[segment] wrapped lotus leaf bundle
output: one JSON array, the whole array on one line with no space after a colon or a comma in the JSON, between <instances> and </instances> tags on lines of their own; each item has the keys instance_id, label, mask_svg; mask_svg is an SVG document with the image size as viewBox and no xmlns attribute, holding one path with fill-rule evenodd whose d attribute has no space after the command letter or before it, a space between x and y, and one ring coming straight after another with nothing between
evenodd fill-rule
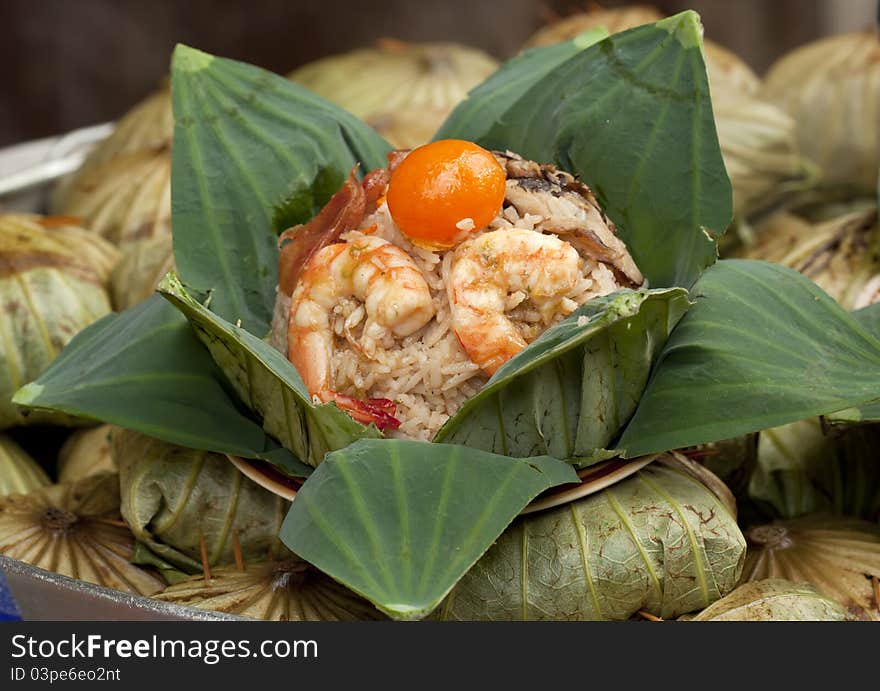
<instances>
[{"instance_id":1,"label":"wrapped lotus leaf bundle","mask_svg":"<svg viewBox=\"0 0 880 691\"><path fill-rule=\"evenodd\" d=\"M0 429L18 424L61 419L38 414L22 417L9 400L18 388L38 377L72 338L82 329L112 311L107 286L111 272L118 258L118 252L99 236L78 226L74 219L20 214L0 215L0 327L4 332L0 348Z\"/></svg>"},{"instance_id":2,"label":"wrapped lotus leaf bundle","mask_svg":"<svg viewBox=\"0 0 880 691\"><path fill-rule=\"evenodd\" d=\"M134 594L153 595L164 588L164 582L151 572L130 563L136 542L119 516L119 480L116 474L102 473L76 483L53 485L25 494L11 495L0 499L0 553L5 555L60 574Z\"/></svg>"},{"instance_id":3,"label":"wrapped lotus leaf bundle","mask_svg":"<svg viewBox=\"0 0 880 691\"><path fill-rule=\"evenodd\" d=\"M171 160L170 151L174 128L170 88L166 85L136 106L119 121L113 133L92 152L84 164L72 177L61 184L53 196L52 205L55 212L82 218L88 227L117 245L122 253L122 260L112 278L112 294L114 305L119 311L133 306L153 293L159 280L174 265L171 243Z\"/></svg>"},{"instance_id":4,"label":"wrapped lotus leaf bundle","mask_svg":"<svg viewBox=\"0 0 880 691\"><path fill-rule=\"evenodd\" d=\"M816 176L814 166L801 155L796 138L796 123L792 117L774 105L747 95L714 99L714 111L717 131L728 174L734 189L734 206L737 213L742 215L755 214L768 209L814 184Z\"/></svg>"},{"instance_id":5,"label":"wrapped lotus leaf bundle","mask_svg":"<svg viewBox=\"0 0 880 691\"><path fill-rule=\"evenodd\" d=\"M92 151L79 172L83 172L118 157L147 150L168 149L173 139L174 124L171 100L171 89L166 79L159 88L125 114L115 125L112 133Z\"/></svg>"},{"instance_id":6,"label":"wrapped lotus leaf bundle","mask_svg":"<svg viewBox=\"0 0 880 691\"><path fill-rule=\"evenodd\" d=\"M174 267L171 237L171 157L168 149L149 149L117 156L78 174L68 188L62 204L58 207L62 213L82 218L87 226L118 246L123 256L112 277L113 304L120 310L131 306L152 294L158 282L167 270Z\"/></svg>"},{"instance_id":7,"label":"wrapped lotus leaf bundle","mask_svg":"<svg viewBox=\"0 0 880 691\"><path fill-rule=\"evenodd\" d=\"M166 80L159 89L135 106L118 121L109 137L99 144L92 150L84 163L76 172L62 180L53 192L50 204L55 213L63 213L70 202L69 195L77 196L77 190L89 189L89 184L84 182L82 178L116 158L128 159L131 155L143 152L158 152L170 150L174 127L170 88ZM96 178L91 177L92 185Z\"/></svg>"},{"instance_id":8,"label":"wrapped lotus leaf bundle","mask_svg":"<svg viewBox=\"0 0 880 691\"><path fill-rule=\"evenodd\" d=\"M170 184L171 160L168 149L138 151L113 158L80 174L70 188L63 204L58 207L59 212L83 219L90 229L123 249L131 244L157 236L170 234L171 216Z\"/></svg>"},{"instance_id":9,"label":"wrapped lotus leaf bundle","mask_svg":"<svg viewBox=\"0 0 880 691\"><path fill-rule=\"evenodd\" d=\"M57 466L59 483L71 483L102 472L116 472L116 467L113 460L111 446L111 436L114 428L110 425L102 425L94 428L78 430L72 433L70 437L66 440L59 453Z\"/></svg>"},{"instance_id":10,"label":"wrapped lotus leaf bundle","mask_svg":"<svg viewBox=\"0 0 880 691\"><path fill-rule=\"evenodd\" d=\"M796 583L782 579L767 579L747 583L738 587L731 593L696 615L686 615L681 619L689 621L844 621L852 618L841 604L824 596L811 586L804 583Z\"/></svg>"},{"instance_id":11,"label":"wrapped lotus leaf bundle","mask_svg":"<svg viewBox=\"0 0 880 691\"><path fill-rule=\"evenodd\" d=\"M241 474L224 455L179 447L127 430L119 430L113 434L113 458L120 471L121 513L137 539L163 560L188 573L201 572L204 560L209 566L232 563L238 549L245 559L259 558L284 551L277 536L289 503L262 488Z\"/></svg>"},{"instance_id":12,"label":"wrapped lotus leaf bundle","mask_svg":"<svg viewBox=\"0 0 880 691\"><path fill-rule=\"evenodd\" d=\"M446 117L468 92L497 69L498 62L480 50L451 43L409 43L385 39L372 48L361 49L321 59L300 68L290 74L290 79L344 108L373 127L395 147L411 148L428 142Z\"/></svg>"},{"instance_id":13,"label":"wrapped lotus leaf bundle","mask_svg":"<svg viewBox=\"0 0 880 691\"><path fill-rule=\"evenodd\" d=\"M760 86L760 79L738 56L718 45L706 40L703 48L712 95L716 126L723 156L734 191L735 209L738 215L746 215L772 206L791 193L812 185L815 174L813 167L801 154L798 146L795 120L783 110L757 96ZM542 29L527 42L527 47L548 45L573 38L587 29L602 27L613 34L662 19L663 15L655 7L637 5L578 13L557 21Z\"/></svg>"},{"instance_id":14,"label":"wrapped lotus leaf bundle","mask_svg":"<svg viewBox=\"0 0 880 691\"><path fill-rule=\"evenodd\" d=\"M759 435L756 468L749 481L748 496L775 517L792 518L818 512L872 519L880 517L880 472L875 459L879 431L876 426L862 426L828 431L819 419L814 418L763 431Z\"/></svg>"},{"instance_id":15,"label":"wrapped lotus leaf bundle","mask_svg":"<svg viewBox=\"0 0 880 691\"><path fill-rule=\"evenodd\" d=\"M587 29L603 27L611 34L618 33L641 25L655 22L663 18L662 13L655 7L648 5L626 5L621 7L605 9L598 6L587 11L575 12L563 17L553 17L548 24L532 35L526 43L527 48L549 45L572 39Z\"/></svg>"},{"instance_id":16,"label":"wrapped lotus leaf bundle","mask_svg":"<svg viewBox=\"0 0 880 691\"><path fill-rule=\"evenodd\" d=\"M530 37L526 44L527 48L553 44L571 39L586 30L599 27L605 28L610 34L618 33L645 24L656 22L664 16L658 9L650 5L628 5L606 9L597 4L590 9L571 13L561 17L550 15L549 23Z\"/></svg>"},{"instance_id":17,"label":"wrapped lotus leaf bundle","mask_svg":"<svg viewBox=\"0 0 880 691\"><path fill-rule=\"evenodd\" d=\"M741 256L752 259L762 259L783 265L801 272L820 286L849 311L870 305L880 297L880 230L877 207L873 205L866 208L858 208L815 225L793 214L783 212L774 215L759 225L756 230L756 242L742 251Z\"/></svg>"},{"instance_id":18,"label":"wrapped lotus leaf bundle","mask_svg":"<svg viewBox=\"0 0 880 691\"><path fill-rule=\"evenodd\" d=\"M444 619L467 620L625 620L640 610L665 619L706 607L732 590L739 579L745 555L745 543L726 494L719 498L672 457L666 456L625 480L591 496L551 509L519 517L463 578L444 602L438 615Z\"/></svg>"},{"instance_id":19,"label":"wrapped lotus leaf bundle","mask_svg":"<svg viewBox=\"0 0 880 691\"><path fill-rule=\"evenodd\" d=\"M11 438L5 434L0 434L0 497L12 494L23 494L52 484L41 466Z\"/></svg>"},{"instance_id":20,"label":"wrapped lotus leaf bundle","mask_svg":"<svg viewBox=\"0 0 880 691\"><path fill-rule=\"evenodd\" d=\"M175 268L172 239L171 234L161 234L131 244L124 248L122 256L112 276L112 295L114 304L118 310L127 309L145 300L155 293L156 288L164 276Z\"/></svg>"},{"instance_id":21,"label":"wrapped lotus leaf bundle","mask_svg":"<svg viewBox=\"0 0 880 691\"><path fill-rule=\"evenodd\" d=\"M155 597L159 600L258 619L277 621L344 621L377 620L386 618L368 602L302 560L291 557L283 560L273 560L212 569L209 578L199 574L171 586Z\"/></svg>"},{"instance_id":22,"label":"wrapped lotus leaf bundle","mask_svg":"<svg viewBox=\"0 0 880 691\"><path fill-rule=\"evenodd\" d=\"M754 527L747 531L746 538L749 546L742 577L743 582L758 581L769 578L782 578L798 582L808 582L823 594L841 604L855 619L880 620L879 589L876 582L880 575L880 529L877 525L856 519L818 515L811 516Z\"/></svg>"},{"instance_id":23,"label":"wrapped lotus leaf bundle","mask_svg":"<svg viewBox=\"0 0 880 691\"><path fill-rule=\"evenodd\" d=\"M880 165L880 40L875 29L824 38L799 48L780 58L768 71L761 92L761 97L781 107L793 117L797 124L797 136L801 151L820 168L822 186L851 196L855 193L876 195Z\"/></svg>"}]
</instances>

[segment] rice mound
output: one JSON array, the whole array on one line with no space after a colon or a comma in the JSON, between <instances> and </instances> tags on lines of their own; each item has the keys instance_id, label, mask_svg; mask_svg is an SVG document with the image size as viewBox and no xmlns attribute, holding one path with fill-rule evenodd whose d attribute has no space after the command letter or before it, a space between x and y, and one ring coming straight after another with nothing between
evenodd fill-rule
<instances>
[{"instance_id":1,"label":"rice mound","mask_svg":"<svg viewBox=\"0 0 880 691\"><path fill-rule=\"evenodd\" d=\"M363 304L355 298L344 299L334 308L331 323L335 338L332 362L335 391L357 398L388 398L396 403L400 428L386 431L389 437L430 440L451 416L486 384L488 377L467 355L452 327L448 281L456 249L432 251L418 247L407 240L392 219L386 202L382 200L377 210L366 216L359 230L345 233L340 240L351 241L366 234L383 238L406 252L421 272L431 292L436 314L426 326L406 338L398 339L389 333L375 344L370 358L363 351L360 341L366 316ZM555 235L565 242L569 239L554 208L561 187L576 185L587 195L597 214L614 234L613 226L596 205L591 192L566 173L526 161L508 152L498 159L508 165L507 195L500 213L487 227L470 233L468 240L487 232L514 228ZM574 242L569 242L579 253L581 278L552 313L540 309L521 290L508 294L506 313L526 342L532 342L549 327L589 300L622 289L627 279ZM520 213L523 190L547 189L546 183L514 178L541 176L560 186L548 199L547 217L532 213ZM290 297L278 291L270 341L283 354L287 349L287 327ZM638 271L622 244L615 238L634 271ZM461 228L467 229L467 219L463 219Z\"/></svg>"},{"instance_id":2,"label":"rice mound","mask_svg":"<svg viewBox=\"0 0 880 691\"><path fill-rule=\"evenodd\" d=\"M392 220L387 204L383 201L376 211L366 217L360 230L347 233L340 238L347 242L367 233L389 241L407 253L422 273L431 291L436 314L424 328L400 340L389 334L378 343L372 358L362 354L358 343L365 318L364 307L358 299L349 298L336 305L331 322L336 339L333 357L334 390L358 398L388 398L397 404L395 416L401 423L399 429L386 431L386 436L429 441L452 414L484 386L489 378L468 357L452 327L447 281L455 250L431 251L416 246L407 240ZM590 299L611 293L622 287L611 270L604 264L581 256L581 279L564 301L567 312L560 308L546 320L524 293L509 294L506 313L527 342L531 342L550 326ZM469 239L490 231L516 228L541 232L542 217L530 214L521 215L513 205L505 203L501 212L486 228L471 234ZM271 341L282 352L286 351L286 333L290 298L279 292Z\"/></svg>"}]
</instances>

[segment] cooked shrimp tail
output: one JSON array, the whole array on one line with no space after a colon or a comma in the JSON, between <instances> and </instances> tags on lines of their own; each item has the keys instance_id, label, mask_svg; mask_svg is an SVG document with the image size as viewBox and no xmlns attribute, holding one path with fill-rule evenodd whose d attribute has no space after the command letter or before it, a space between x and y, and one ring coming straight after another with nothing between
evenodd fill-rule
<instances>
[{"instance_id":1,"label":"cooked shrimp tail","mask_svg":"<svg viewBox=\"0 0 880 691\"><path fill-rule=\"evenodd\" d=\"M394 416L396 408L392 401L382 398L359 400L333 389L333 355L336 339L331 327L332 311L346 298L355 298L362 302L366 317L359 350L367 355L374 351L376 342L387 336L407 337L420 329L434 317L435 310L430 291L425 279L410 257L398 247L380 238L363 235L354 240L325 246L312 257L291 297L288 327L288 358L300 374L310 394L325 403L333 402L363 424L373 423L381 429L396 429L400 423Z\"/></svg>"},{"instance_id":2,"label":"cooked shrimp tail","mask_svg":"<svg viewBox=\"0 0 880 691\"><path fill-rule=\"evenodd\" d=\"M363 400L333 392L331 396L333 402L348 413L355 420L365 425L373 424L382 431L397 429L400 425L400 421L394 417L396 406L393 401L383 398L370 398Z\"/></svg>"}]
</instances>

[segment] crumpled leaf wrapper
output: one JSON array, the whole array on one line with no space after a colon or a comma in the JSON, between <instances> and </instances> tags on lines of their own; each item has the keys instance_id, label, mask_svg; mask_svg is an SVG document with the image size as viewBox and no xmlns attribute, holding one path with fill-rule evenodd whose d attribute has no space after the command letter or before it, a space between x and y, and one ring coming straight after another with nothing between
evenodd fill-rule
<instances>
[{"instance_id":1,"label":"crumpled leaf wrapper","mask_svg":"<svg viewBox=\"0 0 880 691\"><path fill-rule=\"evenodd\" d=\"M738 216L749 216L771 208L793 197L795 193L808 189L814 185L818 174L814 165L801 154L796 135L796 122L792 117L776 106L756 98L743 95L726 96L713 92L713 103L717 132L728 175L734 190L734 207Z\"/></svg>"},{"instance_id":2,"label":"crumpled leaf wrapper","mask_svg":"<svg viewBox=\"0 0 880 691\"><path fill-rule=\"evenodd\" d=\"M174 127L169 81L164 79L160 88L139 103L118 121L112 134L94 149L78 171L60 184L53 195L52 206L55 212L81 217L90 228L118 246L122 253L122 259L112 277L113 303L117 310L126 309L149 297L164 274L174 266L171 245L171 158L170 153Z\"/></svg>"},{"instance_id":3,"label":"crumpled leaf wrapper","mask_svg":"<svg viewBox=\"0 0 880 691\"><path fill-rule=\"evenodd\" d=\"M171 586L155 597L160 600L258 619L278 621L341 621L378 620L387 618L368 602L305 562L294 558L279 561L273 560L243 565L243 570L236 566L225 566L212 571L209 578L197 575Z\"/></svg>"},{"instance_id":4,"label":"crumpled leaf wrapper","mask_svg":"<svg viewBox=\"0 0 880 691\"><path fill-rule=\"evenodd\" d=\"M79 171L87 171L114 158L146 150L151 150L170 147L173 138L174 124L169 80L163 79L158 89L149 95L130 110L117 122L111 135L97 146L90 154Z\"/></svg>"},{"instance_id":5,"label":"crumpled leaf wrapper","mask_svg":"<svg viewBox=\"0 0 880 691\"><path fill-rule=\"evenodd\" d=\"M11 438L4 434L0 434L0 497L12 494L24 494L51 484L49 478L37 462L28 454Z\"/></svg>"},{"instance_id":6,"label":"crumpled leaf wrapper","mask_svg":"<svg viewBox=\"0 0 880 691\"><path fill-rule=\"evenodd\" d=\"M0 329L3 333L0 346L0 429L30 422L62 422L61 417L42 414L22 415L10 401L17 389L37 378L75 335L87 326L112 311L106 286L119 253L99 236L78 226L75 219L21 214L0 214Z\"/></svg>"},{"instance_id":7,"label":"crumpled leaf wrapper","mask_svg":"<svg viewBox=\"0 0 880 691\"><path fill-rule=\"evenodd\" d=\"M119 311L138 304L154 294L158 285L167 273L175 269L175 261L173 251L172 236L168 233L145 239L127 246L112 278L112 292L114 304Z\"/></svg>"},{"instance_id":8,"label":"crumpled leaf wrapper","mask_svg":"<svg viewBox=\"0 0 880 691\"><path fill-rule=\"evenodd\" d=\"M439 618L461 620L626 620L640 609L665 619L706 607L732 590L739 579L745 555L745 541L728 506L668 455L629 478L601 492L563 506L518 518L464 577L440 607Z\"/></svg>"},{"instance_id":9,"label":"crumpled leaf wrapper","mask_svg":"<svg viewBox=\"0 0 880 691\"><path fill-rule=\"evenodd\" d=\"M814 515L788 521L779 521L750 529L746 534L749 547L742 578L743 582L774 578L808 582L823 594L841 604L854 618L866 620L880 620L880 605L877 601L871 578L880 578L880 527L867 522L849 518Z\"/></svg>"},{"instance_id":10,"label":"crumpled leaf wrapper","mask_svg":"<svg viewBox=\"0 0 880 691\"><path fill-rule=\"evenodd\" d=\"M25 494L11 495L0 499L0 553L49 571L130 593L150 596L163 589L165 584L158 576L131 563L135 542L131 533L119 517L119 480L117 474L103 473L77 483L54 485Z\"/></svg>"},{"instance_id":11,"label":"crumpled leaf wrapper","mask_svg":"<svg viewBox=\"0 0 880 691\"><path fill-rule=\"evenodd\" d=\"M174 266L171 236L171 157L169 148L139 150L114 157L81 172L69 186L63 200L57 207L60 213L82 218L88 227L117 245L123 255L111 279L114 306L121 311L151 296L163 275Z\"/></svg>"},{"instance_id":12,"label":"crumpled leaf wrapper","mask_svg":"<svg viewBox=\"0 0 880 691\"><path fill-rule=\"evenodd\" d=\"M191 573L203 571L201 549L203 540L209 566L234 562L236 535L242 556L246 559L257 559L285 551L277 536L290 503L259 486L240 473L224 455L180 447L127 430L121 430L113 435L113 456L120 473L122 515L137 539L164 560L182 570Z\"/></svg>"},{"instance_id":13,"label":"crumpled leaf wrapper","mask_svg":"<svg viewBox=\"0 0 880 691\"><path fill-rule=\"evenodd\" d=\"M551 18L550 22L533 34L525 44L525 48L530 48L549 45L572 39L587 29L602 27L612 35L644 24L656 22L664 17L658 10L650 5L627 5L622 7L606 9L597 6L593 9L582 12L577 12L561 18Z\"/></svg>"},{"instance_id":14,"label":"crumpled leaf wrapper","mask_svg":"<svg viewBox=\"0 0 880 691\"><path fill-rule=\"evenodd\" d=\"M161 234L170 234L171 217L170 196L171 159L169 149L138 151L113 158L81 174L71 186L63 205L58 206L58 212L83 219L90 229L121 248Z\"/></svg>"},{"instance_id":15,"label":"crumpled leaf wrapper","mask_svg":"<svg viewBox=\"0 0 880 691\"><path fill-rule=\"evenodd\" d=\"M737 588L731 593L696 615L685 615L680 619L690 621L844 621L851 618L848 612L839 603L824 596L811 586L804 583L796 583L782 579L766 579L745 584Z\"/></svg>"},{"instance_id":16,"label":"crumpled leaf wrapper","mask_svg":"<svg viewBox=\"0 0 880 691\"><path fill-rule=\"evenodd\" d=\"M819 419L813 418L762 431L759 436L755 469L749 481L748 496L773 517L792 518L818 512L875 520L880 517L880 468L876 461L876 450L880 437L880 427L875 425L826 430Z\"/></svg>"},{"instance_id":17,"label":"crumpled leaf wrapper","mask_svg":"<svg viewBox=\"0 0 880 691\"><path fill-rule=\"evenodd\" d=\"M366 48L324 58L301 67L289 75L290 79L344 108L374 128L397 149L413 148L429 141L455 106L467 96L468 92L496 70L499 63L487 54L474 48L450 43L409 43L385 38L372 48Z\"/></svg>"},{"instance_id":18,"label":"crumpled leaf wrapper","mask_svg":"<svg viewBox=\"0 0 880 691\"><path fill-rule=\"evenodd\" d=\"M781 107L791 115L797 124L798 143L803 153L820 167L822 187L851 195L855 193L876 194L880 164L880 38L874 28L863 31L838 35L821 39L800 47L782 57L770 68L763 82L761 97Z\"/></svg>"},{"instance_id":19,"label":"crumpled leaf wrapper","mask_svg":"<svg viewBox=\"0 0 880 691\"><path fill-rule=\"evenodd\" d=\"M877 207L872 205L866 208L858 208L839 214L828 220L814 223L793 214L783 213L775 214L757 226L755 243L742 249L738 254L744 258L766 260L797 270L812 280L838 301L844 309L853 310L867 306L880 299L880 230Z\"/></svg>"},{"instance_id":20,"label":"crumpled leaf wrapper","mask_svg":"<svg viewBox=\"0 0 880 691\"><path fill-rule=\"evenodd\" d=\"M61 179L54 189L50 199L50 207L53 213L60 213L69 204L69 196L84 188L83 177L115 158L128 156L139 152L171 149L174 126L170 85L168 79L164 79L158 89L136 105L118 120L111 134L94 148L77 171Z\"/></svg>"},{"instance_id":21,"label":"crumpled leaf wrapper","mask_svg":"<svg viewBox=\"0 0 880 691\"><path fill-rule=\"evenodd\" d=\"M114 428L110 425L102 425L94 428L78 430L72 433L59 451L57 476L59 483L67 483L74 482L99 473L117 471L111 452L111 435Z\"/></svg>"}]
</instances>

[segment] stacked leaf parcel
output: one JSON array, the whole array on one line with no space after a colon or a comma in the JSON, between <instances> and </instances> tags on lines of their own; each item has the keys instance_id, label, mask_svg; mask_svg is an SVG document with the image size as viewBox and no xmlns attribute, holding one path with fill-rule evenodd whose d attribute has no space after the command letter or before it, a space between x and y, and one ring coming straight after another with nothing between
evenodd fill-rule
<instances>
[{"instance_id":1,"label":"stacked leaf parcel","mask_svg":"<svg viewBox=\"0 0 880 691\"><path fill-rule=\"evenodd\" d=\"M356 117L291 81L180 45L172 62L173 139L171 212L175 265L153 296L82 331L43 374L17 392L14 403L34 414L75 416L115 426L77 435L64 452L71 483L12 497L0 506L0 550L26 560L37 551L2 534L10 519L37 521L32 540L100 533L113 547L100 551L136 571L124 578L130 589L166 600L254 617L285 619L670 619L811 619L871 618L880 548L873 469L862 452L880 389L880 325L871 307L852 313L797 269L755 259L717 259L717 240L737 213L761 237L754 210L817 204L817 185L798 203L802 174L785 175L762 191L730 182L711 97L718 86L697 15L688 12L612 34L598 27L525 51L472 90L425 146L400 152ZM786 426L815 424L828 454L796 451L801 464L788 468L768 446ZM730 89L759 90L757 78L732 66ZM809 484L810 497L787 492Z\"/></svg>"}]
</instances>

